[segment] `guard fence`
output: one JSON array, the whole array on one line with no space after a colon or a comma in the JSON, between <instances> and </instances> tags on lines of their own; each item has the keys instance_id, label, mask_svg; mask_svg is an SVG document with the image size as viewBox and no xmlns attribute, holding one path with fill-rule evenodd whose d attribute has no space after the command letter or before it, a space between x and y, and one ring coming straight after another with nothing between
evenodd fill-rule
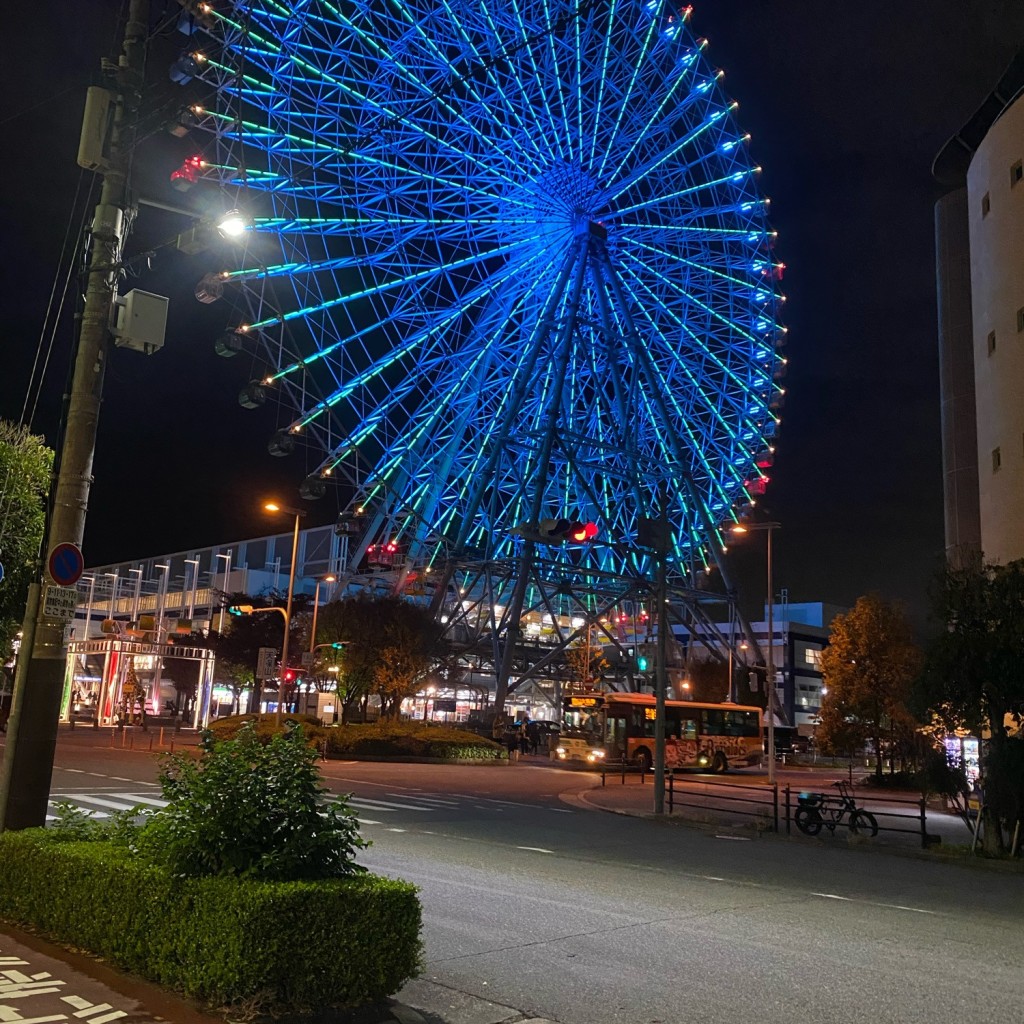
<instances>
[{"instance_id":1,"label":"guard fence","mask_svg":"<svg viewBox=\"0 0 1024 1024\"><path fill-rule=\"evenodd\" d=\"M766 830L792 835L801 797L821 796L828 800L834 798L830 792L810 794L803 788L777 784L746 784L734 781L715 781L695 776L691 773L667 767L665 792L668 813L695 811L720 820L753 819ZM895 838L902 836L916 837L923 849L942 842L940 837L929 833L927 825L927 804L924 798L898 797L883 793L858 792L855 796L857 807L870 812L877 822L879 834L885 833ZM628 762L615 761L601 766L601 785L625 784L636 777L641 785L646 785L648 775L653 776L653 771ZM850 831L848 817L836 823L832 831Z\"/></svg>"}]
</instances>

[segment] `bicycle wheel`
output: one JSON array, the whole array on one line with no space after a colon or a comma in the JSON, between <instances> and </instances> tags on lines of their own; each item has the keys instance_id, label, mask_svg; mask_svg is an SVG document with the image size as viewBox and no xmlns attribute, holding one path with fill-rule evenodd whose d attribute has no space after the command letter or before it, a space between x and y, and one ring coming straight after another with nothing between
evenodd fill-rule
<instances>
[{"instance_id":1,"label":"bicycle wheel","mask_svg":"<svg viewBox=\"0 0 1024 1024\"><path fill-rule=\"evenodd\" d=\"M820 833L823 822L820 814L815 808L801 807L797 809L794 820L797 826L801 831L810 836L815 836Z\"/></svg>"},{"instance_id":2,"label":"bicycle wheel","mask_svg":"<svg viewBox=\"0 0 1024 1024\"><path fill-rule=\"evenodd\" d=\"M869 837L875 837L878 832L878 825L876 819L871 813L864 810L856 810L850 815L849 826L851 833L859 835L863 834Z\"/></svg>"}]
</instances>

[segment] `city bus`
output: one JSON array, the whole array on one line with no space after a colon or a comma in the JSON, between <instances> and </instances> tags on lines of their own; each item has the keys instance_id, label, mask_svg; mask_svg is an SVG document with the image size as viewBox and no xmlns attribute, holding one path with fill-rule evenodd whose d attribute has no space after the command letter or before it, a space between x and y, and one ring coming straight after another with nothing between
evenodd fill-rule
<instances>
[{"instance_id":1,"label":"city bus","mask_svg":"<svg viewBox=\"0 0 1024 1024\"><path fill-rule=\"evenodd\" d=\"M592 765L625 759L646 769L650 768L654 761L656 700L653 695L637 693L597 693L567 696L563 701L563 714L556 756L557 760L582 762ZM737 704L666 700L666 767L701 769L717 773L725 772L731 767L744 767L759 764L763 756L762 708Z\"/></svg>"}]
</instances>

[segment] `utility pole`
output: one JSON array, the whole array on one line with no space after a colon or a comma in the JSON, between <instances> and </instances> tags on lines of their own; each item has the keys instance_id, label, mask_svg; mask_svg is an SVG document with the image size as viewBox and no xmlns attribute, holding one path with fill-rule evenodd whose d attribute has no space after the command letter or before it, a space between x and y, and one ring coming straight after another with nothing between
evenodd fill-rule
<instances>
[{"instance_id":1,"label":"utility pole","mask_svg":"<svg viewBox=\"0 0 1024 1024\"><path fill-rule=\"evenodd\" d=\"M111 345L110 325L126 228L125 212L128 205L128 169L134 123L141 100L150 0L130 0L121 56L116 67L109 154L104 166L101 197L92 222L90 259L63 436L39 574L42 579L46 556L57 544L69 542L80 547L84 533L104 376ZM0 829L20 829L45 825L66 659L63 624L46 617L38 579L30 588L24 631L28 646L24 670L18 673L0 782Z\"/></svg>"}]
</instances>

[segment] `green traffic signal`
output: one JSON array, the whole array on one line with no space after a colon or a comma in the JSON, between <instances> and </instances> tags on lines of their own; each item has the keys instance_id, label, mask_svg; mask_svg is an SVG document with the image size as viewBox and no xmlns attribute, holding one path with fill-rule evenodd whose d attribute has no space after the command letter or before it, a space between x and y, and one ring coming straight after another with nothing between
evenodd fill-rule
<instances>
[{"instance_id":1,"label":"green traffic signal","mask_svg":"<svg viewBox=\"0 0 1024 1024\"><path fill-rule=\"evenodd\" d=\"M645 657L639 657L637 660L637 665L638 671L642 672L646 672L648 669L648 659Z\"/></svg>"},{"instance_id":2,"label":"green traffic signal","mask_svg":"<svg viewBox=\"0 0 1024 1024\"><path fill-rule=\"evenodd\" d=\"M335 642L331 644L332 648L340 650L340 649L344 649L345 644L342 642Z\"/></svg>"}]
</instances>

